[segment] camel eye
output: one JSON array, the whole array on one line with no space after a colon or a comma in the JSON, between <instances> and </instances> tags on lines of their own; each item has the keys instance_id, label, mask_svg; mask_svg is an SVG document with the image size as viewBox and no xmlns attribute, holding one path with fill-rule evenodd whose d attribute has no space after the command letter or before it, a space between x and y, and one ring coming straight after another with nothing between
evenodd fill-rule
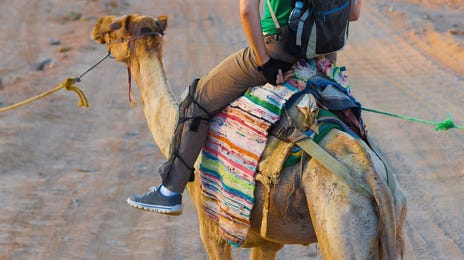
<instances>
[{"instance_id":1,"label":"camel eye","mask_svg":"<svg viewBox=\"0 0 464 260\"><path fill-rule=\"evenodd\" d=\"M140 31L141 34L146 34L151 33L153 32L152 28L148 27L142 27Z\"/></svg>"}]
</instances>

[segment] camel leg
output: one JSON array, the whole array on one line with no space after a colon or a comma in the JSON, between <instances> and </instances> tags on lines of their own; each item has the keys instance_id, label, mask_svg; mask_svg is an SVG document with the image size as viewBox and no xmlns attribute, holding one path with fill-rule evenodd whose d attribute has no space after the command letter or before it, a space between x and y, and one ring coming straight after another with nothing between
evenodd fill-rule
<instances>
[{"instance_id":1,"label":"camel leg","mask_svg":"<svg viewBox=\"0 0 464 260\"><path fill-rule=\"evenodd\" d=\"M218 226L214 221L209 220L207 216L203 214L204 216L200 222L200 235L203 243L210 259L213 260L221 260L223 259L228 260L232 260L231 247L222 237L218 237L219 235Z\"/></svg>"},{"instance_id":2,"label":"camel leg","mask_svg":"<svg viewBox=\"0 0 464 260\"><path fill-rule=\"evenodd\" d=\"M201 200L201 190L199 180L199 176L196 174L194 183L190 182L187 187L194 201L196 206L199 223L199 230L201 239L206 251L207 251L208 255L211 260L220 260L224 259L227 260L232 259L231 247L222 237L219 232L219 227L217 223L212 220L206 215L202 209Z\"/></svg>"},{"instance_id":3,"label":"camel leg","mask_svg":"<svg viewBox=\"0 0 464 260\"><path fill-rule=\"evenodd\" d=\"M277 252L285 245L283 244L274 242L263 239L259 234L252 230L250 230L247 235L245 247L251 247L250 254L250 260L262 260L275 259Z\"/></svg>"},{"instance_id":4,"label":"camel leg","mask_svg":"<svg viewBox=\"0 0 464 260\"><path fill-rule=\"evenodd\" d=\"M378 223L378 219L374 202L361 196L352 190L334 174L329 171L313 160L307 166L308 170L302 175L303 187L306 195L308 206L318 242L324 259L378 259L379 255L378 248L379 243L377 227Z\"/></svg>"},{"instance_id":5,"label":"camel leg","mask_svg":"<svg viewBox=\"0 0 464 260\"><path fill-rule=\"evenodd\" d=\"M277 252L283 247L283 244L280 244L272 242L267 241L259 244L261 245L256 247L251 248L250 255L250 259L253 260L262 260L275 259L276 257Z\"/></svg>"}]
</instances>

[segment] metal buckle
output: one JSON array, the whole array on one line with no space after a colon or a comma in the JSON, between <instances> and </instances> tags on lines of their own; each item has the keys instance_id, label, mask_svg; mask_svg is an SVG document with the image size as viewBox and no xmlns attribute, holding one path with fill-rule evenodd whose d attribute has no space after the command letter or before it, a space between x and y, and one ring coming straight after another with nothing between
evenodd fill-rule
<instances>
[{"instance_id":1,"label":"metal buckle","mask_svg":"<svg viewBox=\"0 0 464 260\"><path fill-rule=\"evenodd\" d=\"M280 34L267 34L263 36L266 38L272 38L273 40L280 41L281 39L281 38Z\"/></svg>"}]
</instances>

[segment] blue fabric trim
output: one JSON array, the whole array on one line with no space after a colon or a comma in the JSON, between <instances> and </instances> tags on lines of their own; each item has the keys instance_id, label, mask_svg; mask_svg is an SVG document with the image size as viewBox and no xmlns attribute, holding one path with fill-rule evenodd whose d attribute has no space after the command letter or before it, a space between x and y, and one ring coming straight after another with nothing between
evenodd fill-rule
<instances>
[{"instance_id":1,"label":"blue fabric trim","mask_svg":"<svg viewBox=\"0 0 464 260\"><path fill-rule=\"evenodd\" d=\"M361 105L355 98L351 96L349 89L342 86L336 82L319 76L316 76L309 80L308 79L307 85L304 92L312 94L324 105L331 110L336 111L340 111L346 109L351 109L358 120L362 123L361 114ZM324 96L324 92L329 85L335 87L336 90L340 92L341 95L337 96Z\"/></svg>"},{"instance_id":2,"label":"blue fabric trim","mask_svg":"<svg viewBox=\"0 0 464 260\"><path fill-rule=\"evenodd\" d=\"M325 11L319 12L318 13L319 16L325 16L333 13L338 12L346 8L350 5L350 0L347 1L347 2L340 6L336 8ZM324 19L325 21L325 18Z\"/></svg>"}]
</instances>

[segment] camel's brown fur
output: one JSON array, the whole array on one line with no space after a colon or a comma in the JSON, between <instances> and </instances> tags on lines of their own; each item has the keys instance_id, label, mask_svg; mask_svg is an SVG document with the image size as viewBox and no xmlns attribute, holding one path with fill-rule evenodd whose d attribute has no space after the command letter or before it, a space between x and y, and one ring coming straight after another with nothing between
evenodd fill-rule
<instances>
[{"instance_id":1,"label":"camel's brown fur","mask_svg":"<svg viewBox=\"0 0 464 260\"><path fill-rule=\"evenodd\" d=\"M280 248L285 244L308 244L318 242L324 259L393 259L402 256L402 226L406 212L405 200L393 177L387 174L384 165L376 154L364 142L337 130L333 130L319 143L324 149L350 168L372 191L373 198L369 199L357 193L331 172L314 160L306 160L300 165L289 167L281 172L279 184L271 186L267 232L265 236L260 235L263 201L266 194L262 184L258 182L255 193L255 205L252 212L251 225L244 247L252 247L251 259L273 259ZM166 157L176 116L175 112L176 104L172 97L163 68L161 56L162 37L157 35L120 43L112 43L138 36L148 29L156 32L167 29L167 17L160 17L158 25L152 17L137 15L129 15L120 18L108 16L100 18L93 30L92 38L101 44L107 44L109 49L118 61L127 63L139 87L149 128L162 152ZM194 182L189 184L188 188L197 208L201 238L211 259L231 259L230 245L219 235L217 223L208 218L202 208L199 178ZM293 196L289 199L291 192Z\"/></svg>"}]
</instances>

